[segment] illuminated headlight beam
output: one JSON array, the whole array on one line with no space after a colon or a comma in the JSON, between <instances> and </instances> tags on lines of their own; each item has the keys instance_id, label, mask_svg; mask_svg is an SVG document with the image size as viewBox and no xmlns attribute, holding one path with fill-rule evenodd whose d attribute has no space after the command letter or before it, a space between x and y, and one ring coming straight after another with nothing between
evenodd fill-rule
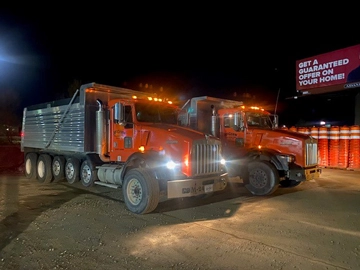
<instances>
[{"instance_id":1,"label":"illuminated headlight beam","mask_svg":"<svg viewBox=\"0 0 360 270\"><path fill-rule=\"evenodd\" d=\"M169 169L174 169L176 167L176 163L172 161L168 161L166 164L166 167Z\"/></svg>"}]
</instances>

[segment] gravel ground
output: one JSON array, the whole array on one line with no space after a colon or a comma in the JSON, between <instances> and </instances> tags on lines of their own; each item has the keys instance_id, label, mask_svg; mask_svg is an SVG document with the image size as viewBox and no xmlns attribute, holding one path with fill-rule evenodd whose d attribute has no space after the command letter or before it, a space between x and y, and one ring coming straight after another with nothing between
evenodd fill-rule
<instances>
[{"instance_id":1,"label":"gravel ground","mask_svg":"<svg viewBox=\"0 0 360 270\"><path fill-rule=\"evenodd\" d=\"M173 200L161 203L154 212L146 215L136 215L126 210L120 190L110 189L98 186L87 189L78 184L72 185L65 183L47 185L26 179L20 171L8 172L0 174L0 269L12 270L21 269L238 269L360 269L360 212L358 206L360 202L360 172L326 171L320 181L307 182L293 189L280 189L271 197L253 197L240 185L230 185L227 191L204 200Z\"/></svg>"}]
</instances>

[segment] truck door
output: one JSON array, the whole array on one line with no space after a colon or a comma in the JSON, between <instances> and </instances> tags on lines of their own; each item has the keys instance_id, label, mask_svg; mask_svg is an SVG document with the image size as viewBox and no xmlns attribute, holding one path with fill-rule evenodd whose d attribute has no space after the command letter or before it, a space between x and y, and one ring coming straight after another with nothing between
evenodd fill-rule
<instances>
[{"instance_id":1,"label":"truck door","mask_svg":"<svg viewBox=\"0 0 360 270\"><path fill-rule=\"evenodd\" d=\"M134 142L133 138L134 134L133 111L133 107L129 105L125 105L123 109L124 115L124 121L121 123L117 123L114 119L112 122L113 130L112 135L112 145L111 143L112 150L110 154L112 160L121 161L126 161L129 156L134 152Z\"/></svg>"},{"instance_id":2,"label":"truck door","mask_svg":"<svg viewBox=\"0 0 360 270\"><path fill-rule=\"evenodd\" d=\"M222 118L220 117L223 121L221 125L222 127L221 138L222 138L224 153L227 153L227 156L236 157L242 156L245 152L245 138L243 122L243 117L241 113L237 113L237 114L228 112L230 113L224 113Z\"/></svg>"},{"instance_id":3,"label":"truck door","mask_svg":"<svg viewBox=\"0 0 360 270\"><path fill-rule=\"evenodd\" d=\"M269 117L266 115L261 113L255 112L246 112L245 115L246 122L245 124L247 128L246 127L245 142L245 147L250 148L256 147L260 145L262 138L263 133L262 130L264 128L269 128L271 127L271 123L269 121Z\"/></svg>"}]
</instances>

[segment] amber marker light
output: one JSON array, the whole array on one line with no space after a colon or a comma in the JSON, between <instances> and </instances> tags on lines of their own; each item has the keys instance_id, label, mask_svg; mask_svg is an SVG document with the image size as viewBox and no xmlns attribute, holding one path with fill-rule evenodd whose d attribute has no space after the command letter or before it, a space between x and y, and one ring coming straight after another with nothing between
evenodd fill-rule
<instances>
[{"instance_id":1,"label":"amber marker light","mask_svg":"<svg viewBox=\"0 0 360 270\"><path fill-rule=\"evenodd\" d=\"M189 157L188 155L184 155L183 160L183 164L182 168L184 175L185 173L188 177L189 176L191 172L190 171L189 161Z\"/></svg>"}]
</instances>

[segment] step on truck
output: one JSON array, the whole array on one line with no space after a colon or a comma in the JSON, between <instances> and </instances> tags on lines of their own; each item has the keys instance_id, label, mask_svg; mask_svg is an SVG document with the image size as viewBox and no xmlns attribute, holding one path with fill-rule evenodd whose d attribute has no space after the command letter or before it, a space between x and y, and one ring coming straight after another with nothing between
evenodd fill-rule
<instances>
[{"instance_id":1,"label":"step on truck","mask_svg":"<svg viewBox=\"0 0 360 270\"><path fill-rule=\"evenodd\" d=\"M177 125L178 106L150 97L148 93L96 83L90 83L81 86L71 98L58 100L26 107L23 111L21 150L24 154L26 177L44 183L67 181L70 185L80 181L84 187L98 185L114 188L121 188L126 206L132 213L141 214L152 212L160 202L175 198L202 196L224 190L227 184L228 176L222 156L222 147L219 139L207 134Z\"/></svg>"},{"instance_id":2,"label":"step on truck","mask_svg":"<svg viewBox=\"0 0 360 270\"><path fill-rule=\"evenodd\" d=\"M255 195L270 195L280 186L287 187L294 187L305 181L320 178L321 170L318 166L318 143L316 139L308 135L290 131L278 128L278 117L258 107L250 106L245 106L243 102L206 96L191 98L183 105L178 117L179 124L195 130L211 134L216 137L220 138L223 144L223 155L226 160L229 177L240 177L248 190Z\"/></svg>"}]
</instances>

